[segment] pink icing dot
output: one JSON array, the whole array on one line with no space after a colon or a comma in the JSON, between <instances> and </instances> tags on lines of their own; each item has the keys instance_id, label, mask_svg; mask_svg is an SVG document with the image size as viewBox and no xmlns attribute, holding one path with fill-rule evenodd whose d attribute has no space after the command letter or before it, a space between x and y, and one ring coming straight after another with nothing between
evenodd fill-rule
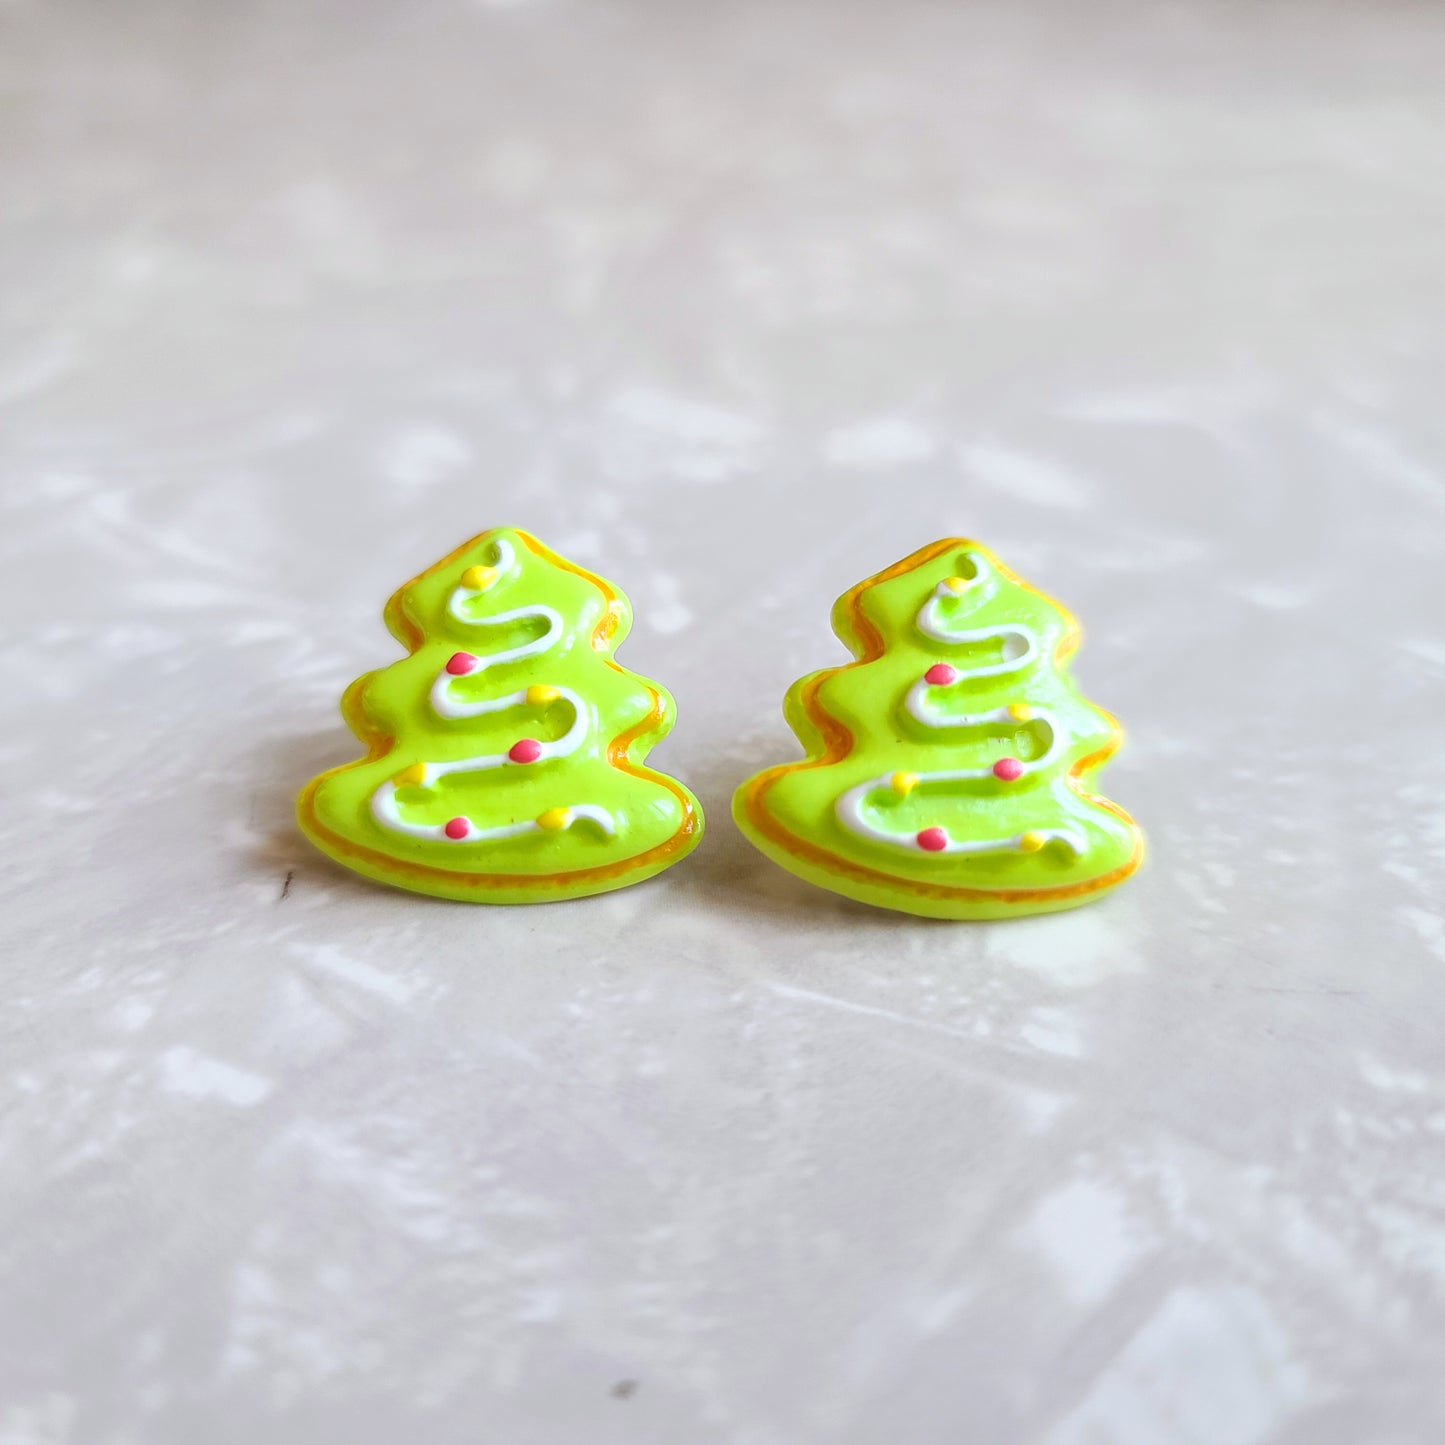
<instances>
[{"instance_id":1,"label":"pink icing dot","mask_svg":"<svg viewBox=\"0 0 1445 1445\"><path fill-rule=\"evenodd\" d=\"M456 652L449 660L446 665L446 672L452 675L465 675L475 670L478 665L478 657L466 652Z\"/></svg>"},{"instance_id":2,"label":"pink icing dot","mask_svg":"<svg viewBox=\"0 0 1445 1445\"><path fill-rule=\"evenodd\" d=\"M948 835L942 827L930 827L919 832L916 837L916 842L921 849L932 852L943 851L948 845Z\"/></svg>"},{"instance_id":3,"label":"pink icing dot","mask_svg":"<svg viewBox=\"0 0 1445 1445\"><path fill-rule=\"evenodd\" d=\"M542 745L534 739L524 738L515 743L509 751L508 756L513 762L524 764L535 762L542 756Z\"/></svg>"},{"instance_id":4,"label":"pink icing dot","mask_svg":"<svg viewBox=\"0 0 1445 1445\"><path fill-rule=\"evenodd\" d=\"M444 833L449 839L458 840L466 838L471 830L471 825L466 817L456 817L447 822L444 827Z\"/></svg>"},{"instance_id":5,"label":"pink icing dot","mask_svg":"<svg viewBox=\"0 0 1445 1445\"><path fill-rule=\"evenodd\" d=\"M958 675L956 669L944 662L940 662L931 666L924 675L924 680L931 685L938 686L945 686L954 682Z\"/></svg>"},{"instance_id":6,"label":"pink icing dot","mask_svg":"<svg viewBox=\"0 0 1445 1445\"><path fill-rule=\"evenodd\" d=\"M1007 757L996 762L993 768L994 775L1001 780L1008 782L1015 781L1024 774L1024 766L1017 758Z\"/></svg>"}]
</instances>

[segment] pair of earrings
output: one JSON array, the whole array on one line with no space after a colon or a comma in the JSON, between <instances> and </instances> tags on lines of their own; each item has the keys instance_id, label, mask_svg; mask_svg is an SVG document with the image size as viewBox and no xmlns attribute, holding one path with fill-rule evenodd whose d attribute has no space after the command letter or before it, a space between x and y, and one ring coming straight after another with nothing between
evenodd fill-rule
<instances>
[{"instance_id":1,"label":"pair of earrings","mask_svg":"<svg viewBox=\"0 0 1445 1445\"><path fill-rule=\"evenodd\" d=\"M732 811L741 830L768 857L812 883L874 905L942 918L987 919L1064 909L1089 901L1128 877L1142 861L1142 836L1128 814L1090 789L1121 740L1115 719L1080 697L1065 667L1079 634L1071 614L1014 575L980 544L953 539L936 542L852 588L834 606L832 626L857 660L804 677L787 692L785 714L808 757L764 770L738 788ZM387 604L384 620L410 655L353 683L342 696L342 716L368 749L366 756L315 778L298 798L299 825L320 850L370 879L465 902L521 903L576 898L642 881L683 859L702 838L703 812L685 785L644 765L648 752L674 725L674 704L664 688L622 668L612 657L630 627L631 609L621 591L518 530L494 529L473 539L401 588Z\"/></svg>"}]
</instances>

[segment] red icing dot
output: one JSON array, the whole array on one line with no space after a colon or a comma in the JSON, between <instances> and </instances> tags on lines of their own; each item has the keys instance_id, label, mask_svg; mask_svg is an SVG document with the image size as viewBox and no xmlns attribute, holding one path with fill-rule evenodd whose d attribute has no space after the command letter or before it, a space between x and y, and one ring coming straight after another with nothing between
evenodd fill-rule
<instances>
[{"instance_id":1,"label":"red icing dot","mask_svg":"<svg viewBox=\"0 0 1445 1445\"><path fill-rule=\"evenodd\" d=\"M470 822L464 817L456 817L446 823L444 827L444 833L449 839L458 840L466 838L470 832Z\"/></svg>"},{"instance_id":2,"label":"red icing dot","mask_svg":"<svg viewBox=\"0 0 1445 1445\"><path fill-rule=\"evenodd\" d=\"M542 745L534 739L524 738L515 743L509 751L508 756L513 762L524 764L535 762L542 754Z\"/></svg>"},{"instance_id":3,"label":"red icing dot","mask_svg":"<svg viewBox=\"0 0 1445 1445\"><path fill-rule=\"evenodd\" d=\"M446 671L453 675L465 675L475 670L478 665L478 657L466 652L457 652L449 660L446 665Z\"/></svg>"},{"instance_id":4,"label":"red icing dot","mask_svg":"<svg viewBox=\"0 0 1445 1445\"><path fill-rule=\"evenodd\" d=\"M1001 780L1009 782L1016 780L1024 774L1023 764L1017 758L1007 757L996 762L993 768L994 775Z\"/></svg>"},{"instance_id":5,"label":"red icing dot","mask_svg":"<svg viewBox=\"0 0 1445 1445\"><path fill-rule=\"evenodd\" d=\"M924 675L925 681L934 686L945 686L954 682L958 675L956 669L944 662L933 664Z\"/></svg>"},{"instance_id":6,"label":"red icing dot","mask_svg":"<svg viewBox=\"0 0 1445 1445\"><path fill-rule=\"evenodd\" d=\"M917 833L916 842L921 849L934 852L944 850L948 843L948 835L942 827L930 827Z\"/></svg>"}]
</instances>

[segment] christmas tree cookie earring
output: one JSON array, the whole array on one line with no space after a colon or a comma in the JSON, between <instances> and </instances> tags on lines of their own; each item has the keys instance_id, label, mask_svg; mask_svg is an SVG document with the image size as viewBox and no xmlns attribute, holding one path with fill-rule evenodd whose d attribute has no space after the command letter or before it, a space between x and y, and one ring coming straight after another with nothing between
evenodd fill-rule
<instances>
[{"instance_id":1,"label":"christmas tree cookie earring","mask_svg":"<svg viewBox=\"0 0 1445 1445\"><path fill-rule=\"evenodd\" d=\"M767 769L744 784L733 799L736 821L752 842L777 863L811 882L866 903L927 916L956 919L995 919L1066 909L1091 901L1133 874L1142 860L1142 835L1126 812L1093 792L1096 777L1122 741L1116 721L1079 695L1066 665L1080 634L1070 613L1010 572L985 546L953 538L929 546L853 588L834 605L833 628L857 660L803 678L787 692L784 715L808 751L806 760Z\"/></svg>"},{"instance_id":2,"label":"christmas tree cookie earring","mask_svg":"<svg viewBox=\"0 0 1445 1445\"><path fill-rule=\"evenodd\" d=\"M368 748L367 756L314 778L297 800L300 827L316 846L337 861L371 878L415 891L464 901L519 903L575 898L642 881L683 858L699 841L704 820L695 797L677 781L644 766L647 753L673 726L674 704L665 689L622 668L611 657L631 626L630 604L613 585L560 557L523 531L497 529L481 534L404 586L386 605L385 622L410 655L351 684L342 698L343 717Z\"/></svg>"}]
</instances>

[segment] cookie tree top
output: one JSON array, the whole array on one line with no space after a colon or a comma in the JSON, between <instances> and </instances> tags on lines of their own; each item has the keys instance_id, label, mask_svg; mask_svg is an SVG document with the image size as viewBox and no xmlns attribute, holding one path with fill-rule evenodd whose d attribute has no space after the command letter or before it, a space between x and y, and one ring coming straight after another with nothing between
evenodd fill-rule
<instances>
[{"instance_id":1,"label":"cookie tree top","mask_svg":"<svg viewBox=\"0 0 1445 1445\"><path fill-rule=\"evenodd\" d=\"M611 660L631 624L630 606L615 586L559 557L523 531L497 529L481 534L403 587L385 607L386 624L411 655L353 683L342 699L343 717L368 748L367 756L315 778L297 802L300 826L321 850L364 875L417 891L470 901L526 902L582 896L640 881L684 857L700 839L703 819L696 800L678 781L643 766L647 751L671 729L675 709L668 692Z\"/></svg>"},{"instance_id":2,"label":"cookie tree top","mask_svg":"<svg viewBox=\"0 0 1445 1445\"><path fill-rule=\"evenodd\" d=\"M1099 772L1121 743L1113 717L1080 697L1066 666L1079 634L1071 615L1010 572L988 549L967 540L937 542L852 589L834 605L833 626L858 660L803 678L786 695L785 715L807 750L807 760L769 769L748 781L735 795L734 816L751 840L778 863L813 882L868 903L947 918L997 918L1069 908L1088 901L1130 876L1142 859L1142 837L1126 812L1091 791Z\"/></svg>"}]
</instances>

